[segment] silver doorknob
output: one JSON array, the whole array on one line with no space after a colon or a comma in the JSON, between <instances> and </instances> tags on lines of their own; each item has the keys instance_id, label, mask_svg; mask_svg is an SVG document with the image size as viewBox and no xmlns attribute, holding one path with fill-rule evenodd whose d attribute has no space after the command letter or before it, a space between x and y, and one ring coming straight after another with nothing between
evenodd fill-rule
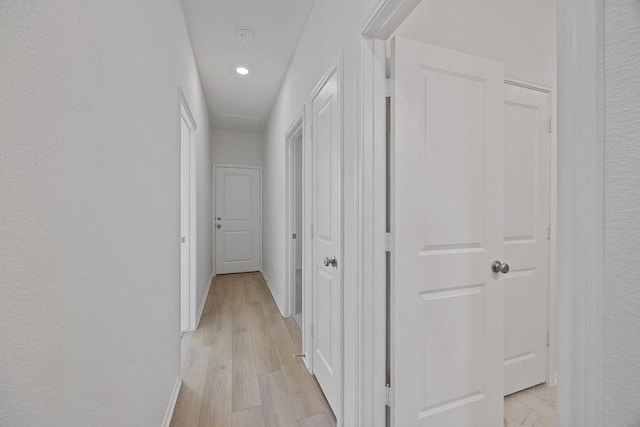
<instances>
[{"instance_id":1,"label":"silver doorknob","mask_svg":"<svg viewBox=\"0 0 640 427\"><path fill-rule=\"evenodd\" d=\"M216 228L221 229L222 227L222 225L221 224L217 224L216 227Z\"/></svg>"},{"instance_id":2,"label":"silver doorknob","mask_svg":"<svg viewBox=\"0 0 640 427\"><path fill-rule=\"evenodd\" d=\"M217 218L218 222L219 221L222 219L219 215Z\"/></svg>"},{"instance_id":3,"label":"silver doorknob","mask_svg":"<svg viewBox=\"0 0 640 427\"><path fill-rule=\"evenodd\" d=\"M494 273L501 273L506 274L510 271L510 266L506 263L502 263L501 261L497 260L491 264L491 268Z\"/></svg>"},{"instance_id":4,"label":"silver doorknob","mask_svg":"<svg viewBox=\"0 0 640 427\"><path fill-rule=\"evenodd\" d=\"M324 260L324 265L328 267L329 266L337 267L337 260L335 256L331 256L333 257L325 257Z\"/></svg>"}]
</instances>

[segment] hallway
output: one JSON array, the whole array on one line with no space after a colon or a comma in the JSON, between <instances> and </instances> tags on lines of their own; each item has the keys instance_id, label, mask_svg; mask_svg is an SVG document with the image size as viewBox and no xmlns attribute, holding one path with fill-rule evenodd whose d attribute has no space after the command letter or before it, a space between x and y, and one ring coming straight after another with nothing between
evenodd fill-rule
<instances>
[{"instance_id":1,"label":"hallway","mask_svg":"<svg viewBox=\"0 0 640 427\"><path fill-rule=\"evenodd\" d=\"M282 318L261 273L216 276L210 290L199 327L191 336L185 335L185 340L190 340L182 372L183 382L170 426L208 426L225 427L295 426L308 427L335 426L335 420L316 382L300 361L293 358L293 353L301 353L301 332L293 318Z\"/></svg>"}]
</instances>

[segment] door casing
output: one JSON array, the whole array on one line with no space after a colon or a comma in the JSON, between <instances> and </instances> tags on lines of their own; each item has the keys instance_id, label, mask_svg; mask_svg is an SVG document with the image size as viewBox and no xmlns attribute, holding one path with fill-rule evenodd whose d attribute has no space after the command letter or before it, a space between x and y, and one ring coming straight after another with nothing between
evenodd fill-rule
<instances>
[{"instance_id":1,"label":"door casing","mask_svg":"<svg viewBox=\"0 0 640 427\"><path fill-rule=\"evenodd\" d=\"M285 283L286 293L285 316L295 315L295 254L292 236L295 232L295 219L296 200L294 180L295 176L295 167L294 146L298 138L302 139L300 147L304 164L306 149L304 130L305 122L304 118L305 107L302 112L298 115L284 135L285 145L285 201L286 205L285 214L285 237L287 242L285 262ZM303 285L302 289L303 297L302 329L304 329L306 308L304 303L306 292L305 285L307 281L304 275L309 266L307 259L309 238L308 233L304 232L301 239L298 235L295 243L303 246ZM303 166L302 229L306 231L309 227L309 223L304 214L310 211L306 207L308 177L306 172L307 168ZM304 363L307 364L306 357Z\"/></svg>"},{"instance_id":2,"label":"door casing","mask_svg":"<svg viewBox=\"0 0 640 427\"><path fill-rule=\"evenodd\" d=\"M182 138L182 125L181 129L181 206L181 232L186 231L187 247L186 259L183 259L182 242L181 243L181 272L183 267L188 268L188 277L185 284L181 273L181 328L182 332L195 330L196 326L196 265L197 255L196 232L197 195L196 190L196 167L194 133L197 127L184 96L180 95L180 121L184 120L189 130L187 138L183 143ZM188 223L187 230L182 230L184 222ZM183 266L185 262L187 266Z\"/></svg>"}]
</instances>

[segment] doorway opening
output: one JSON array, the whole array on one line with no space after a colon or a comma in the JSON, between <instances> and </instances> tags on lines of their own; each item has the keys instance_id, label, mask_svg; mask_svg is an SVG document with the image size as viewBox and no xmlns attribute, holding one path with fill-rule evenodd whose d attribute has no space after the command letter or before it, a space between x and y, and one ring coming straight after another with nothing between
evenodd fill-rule
<instances>
[{"instance_id":1,"label":"doorway opening","mask_svg":"<svg viewBox=\"0 0 640 427\"><path fill-rule=\"evenodd\" d=\"M195 295L196 261L196 243L195 239L196 215L195 172L196 167L193 138L196 126L185 99L180 100L180 133L181 155L181 220L180 224L181 270L181 332L191 331L195 328L196 322Z\"/></svg>"},{"instance_id":2,"label":"doorway opening","mask_svg":"<svg viewBox=\"0 0 640 427\"><path fill-rule=\"evenodd\" d=\"M293 124L285 137L286 145L286 182L287 200L286 227L289 244L287 250L287 285L289 298L288 305L288 311L295 320L302 331L303 327L303 282L304 278L303 261L304 250L303 203L305 193L304 189L303 140L303 119L301 114Z\"/></svg>"},{"instance_id":3,"label":"doorway opening","mask_svg":"<svg viewBox=\"0 0 640 427\"><path fill-rule=\"evenodd\" d=\"M386 409L374 407L370 425L414 425L416 413L424 425L462 424L456 421L473 414L478 424L497 425L502 415L506 425L555 420L555 378L555 171L554 88L524 82L510 75L505 82L504 65L487 58L432 45L432 41L395 32L409 12L391 16L381 9L364 31L365 59L364 85L372 83L373 93L364 97L365 135L373 140L372 147L365 147L365 158L373 158L365 172L366 205L377 208L370 216L364 215L365 225L384 237L384 251L365 252L365 271L375 271L371 278L375 295L365 305L362 314L378 327L365 341L388 358L364 358L378 378L390 371L385 388L378 379L368 393L375 402L386 401ZM409 336L417 318L428 319L418 340ZM385 303L390 303L389 323L375 322ZM421 391L430 390L428 402L421 399L415 378L427 379ZM467 358L475 345L486 365L479 369L478 358ZM478 387L480 375L489 373L496 381ZM477 164L464 161L494 153ZM481 322L495 322L496 327L482 327L474 331ZM424 351L418 357L406 358L417 349ZM391 167L385 174L384 159L390 159ZM488 266L500 259L498 271ZM390 256L390 265L383 269L385 256ZM457 117L461 104L466 108L464 115ZM486 192L485 188L500 188L504 191ZM483 153L473 154L479 146L485 147ZM481 220L472 212L484 212ZM423 350L438 347L438 353ZM495 332L487 340L486 330ZM497 138L486 138L492 131Z\"/></svg>"}]
</instances>

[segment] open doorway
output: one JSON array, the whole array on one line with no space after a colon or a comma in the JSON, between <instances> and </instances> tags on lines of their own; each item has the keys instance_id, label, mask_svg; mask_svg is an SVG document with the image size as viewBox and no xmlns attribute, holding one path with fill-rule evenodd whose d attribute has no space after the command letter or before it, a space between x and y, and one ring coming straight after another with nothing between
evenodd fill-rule
<instances>
[{"instance_id":1,"label":"open doorway","mask_svg":"<svg viewBox=\"0 0 640 427\"><path fill-rule=\"evenodd\" d=\"M287 185L288 203L286 221L286 227L288 236L287 279L289 294L289 312L301 329L303 329L303 264L304 242L303 229L304 170L303 159L303 121L301 115L293 124L286 136L287 174Z\"/></svg>"},{"instance_id":2,"label":"open doorway","mask_svg":"<svg viewBox=\"0 0 640 427\"><path fill-rule=\"evenodd\" d=\"M468 37L426 24L434 14L419 5L414 12L389 18L382 9L366 28L372 65L363 74L373 83L371 97L364 100L374 144L365 157L389 159L388 174L378 162L364 191L372 188L370 206L388 205L388 216L375 213L368 219L378 234L386 231L387 273L372 275L376 295L363 311L367 317L381 311L379 301L388 302L387 325L382 324L369 342L380 343L386 331L388 343L376 348L378 355L388 351L386 365L372 358L376 375L387 374L386 390L376 387L372 394L386 400L389 425L469 425L469 418L479 425L555 424L555 386L554 310L554 253L555 141L553 121L555 73L533 75L522 65L528 61L555 69L554 57L530 57L540 40L518 39L521 48L512 57L491 49L493 41L506 35L488 26ZM374 271L377 265L385 265L384 255L374 252L365 262L365 270ZM382 410L375 409L378 420L383 417ZM450 16L460 16L453 7ZM417 6L420 1L402 3ZM482 36L486 42L474 44ZM384 85L374 83L388 78Z\"/></svg>"}]
</instances>

